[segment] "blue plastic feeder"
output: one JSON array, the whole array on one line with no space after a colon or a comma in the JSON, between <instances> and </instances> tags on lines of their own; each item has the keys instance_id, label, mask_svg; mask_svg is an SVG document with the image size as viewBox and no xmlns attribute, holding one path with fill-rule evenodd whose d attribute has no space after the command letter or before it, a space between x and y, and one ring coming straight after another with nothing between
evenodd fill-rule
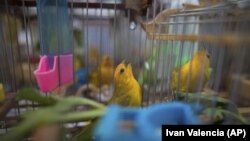
<instances>
[{"instance_id":1,"label":"blue plastic feeder","mask_svg":"<svg viewBox=\"0 0 250 141\"><path fill-rule=\"evenodd\" d=\"M165 103L153 105L146 108L126 108L115 105L109 106L107 112L98 123L94 136L95 141L137 141L141 140L146 141L161 141L161 125L167 125L172 124L170 125L200 124L199 120L196 116L191 106L187 104L179 102L172 102L170 103Z\"/></svg>"}]
</instances>

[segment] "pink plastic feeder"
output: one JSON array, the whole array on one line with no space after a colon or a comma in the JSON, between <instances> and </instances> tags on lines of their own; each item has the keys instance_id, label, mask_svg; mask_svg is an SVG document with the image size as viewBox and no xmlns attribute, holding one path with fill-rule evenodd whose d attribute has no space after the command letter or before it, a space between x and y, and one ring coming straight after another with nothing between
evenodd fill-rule
<instances>
[{"instance_id":1,"label":"pink plastic feeder","mask_svg":"<svg viewBox=\"0 0 250 141\"><path fill-rule=\"evenodd\" d=\"M54 56L54 59L53 66L50 70L49 65L49 60L48 56L44 55L45 56L41 56L39 64L38 69L35 70L34 73L39 87L42 92L50 92L57 88L60 85L58 84L62 85L71 82L73 79L73 58L72 54L68 55L64 55Z\"/></svg>"}]
</instances>

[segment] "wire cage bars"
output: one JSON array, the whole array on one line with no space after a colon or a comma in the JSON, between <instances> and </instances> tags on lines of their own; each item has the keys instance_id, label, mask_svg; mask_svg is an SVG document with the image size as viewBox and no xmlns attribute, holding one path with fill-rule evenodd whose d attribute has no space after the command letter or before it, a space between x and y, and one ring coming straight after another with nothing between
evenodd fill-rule
<instances>
[{"instance_id":1,"label":"wire cage bars","mask_svg":"<svg viewBox=\"0 0 250 141\"><path fill-rule=\"evenodd\" d=\"M113 85L100 87L91 84L96 83L103 83L104 79L100 75L91 82L87 76L93 69L101 65L103 56L109 57L115 66L123 60L127 60L132 63L134 75L140 84L142 89L143 107L158 103L167 102L177 100L183 100L188 103L200 103L210 107L215 110L217 101L224 98L236 105L241 113L248 119L249 113L249 96L250 82L249 78L250 66L249 50L250 40L250 32L248 26L250 21L249 1L245 0L233 1L207 1L203 0L185 1L181 0L173 1L165 1L157 0L136 2L115 0L73 0L67 2L67 11L69 18L68 30L72 33L67 36L73 39L69 46L73 51L74 77L72 83L59 85L53 91L45 93L48 95L52 92L61 96L81 96L90 98L103 103L107 102L112 95ZM1 21L0 82L3 86L5 97L1 104L0 116L1 120L1 133L5 134L19 121L20 115L31 107L33 111L39 108L39 104L28 101L15 101L15 95L18 90L26 86L39 88L34 73L39 64L41 54L43 54L44 44L40 37L42 32L39 24L37 4L35 0L6 0L0 2L1 10ZM67 125L73 133L80 131L78 126L84 126L84 122L74 121ZM60 50L62 41L58 37L55 49ZM222 122L229 123L236 123L228 117ZM201 118L206 122L211 120L212 115ZM232 111L233 107L229 105L224 109ZM64 29L57 28L52 31L57 32Z\"/></svg>"}]
</instances>

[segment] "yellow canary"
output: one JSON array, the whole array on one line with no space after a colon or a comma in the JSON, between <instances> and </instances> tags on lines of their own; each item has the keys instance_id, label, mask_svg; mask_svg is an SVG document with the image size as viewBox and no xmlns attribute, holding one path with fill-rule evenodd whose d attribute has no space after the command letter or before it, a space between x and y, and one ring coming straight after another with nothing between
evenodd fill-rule
<instances>
[{"instance_id":1,"label":"yellow canary","mask_svg":"<svg viewBox=\"0 0 250 141\"><path fill-rule=\"evenodd\" d=\"M89 60L92 64L93 65L97 64L99 56L98 48L94 45L92 45L89 52L90 52L90 57L89 55L90 60Z\"/></svg>"},{"instance_id":2,"label":"yellow canary","mask_svg":"<svg viewBox=\"0 0 250 141\"><path fill-rule=\"evenodd\" d=\"M114 92L112 97L108 103L109 104L116 104L120 106L127 107L140 107L142 102L141 89L139 84L135 78L134 77L131 64L126 65L124 60L123 62L118 65L115 70L114 75ZM80 137L80 140L92 140L92 135L97 123L98 123L99 119L100 118L94 118L90 124L85 128L84 133L82 137Z\"/></svg>"},{"instance_id":3,"label":"yellow canary","mask_svg":"<svg viewBox=\"0 0 250 141\"><path fill-rule=\"evenodd\" d=\"M95 85L95 86L100 88L101 87L105 85L109 85L113 83L113 79L114 67L113 62L111 58L107 56L103 56L101 60L101 62L100 66L96 69L93 70L90 74L90 82Z\"/></svg>"},{"instance_id":4,"label":"yellow canary","mask_svg":"<svg viewBox=\"0 0 250 141\"><path fill-rule=\"evenodd\" d=\"M4 99L5 101L5 96L4 89L3 85L0 83L0 101L1 103Z\"/></svg>"},{"instance_id":5,"label":"yellow canary","mask_svg":"<svg viewBox=\"0 0 250 141\"><path fill-rule=\"evenodd\" d=\"M199 50L195 53L194 54L191 60L182 66L181 66L179 72L176 68L173 72L172 75L172 89L175 90L177 89L177 84L178 86L178 90L181 92L195 92L199 91L199 87L203 89L209 78L209 68L210 64L209 55L208 55L206 50L202 49L203 50ZM178 84L178 80L179 78L179 82ZM177 75L181 74L180 75L180 76Z\"/></svg>"},{"instance_id":6,"label":"yellow canary","mask_svg":"<svg viewBox=\"0 0 250 141\"><path fill-rule=\"evenodd\" d=\"M132 67L130 63L126 65L124 60L123 62L118 65L115 70L114 77L114 92L112 97L110 101L110 104L117 104L121 106L136 107L140 107L142 102L141 89L139 84L135 78L134 77Z\"/></svg>"}]
</instances>

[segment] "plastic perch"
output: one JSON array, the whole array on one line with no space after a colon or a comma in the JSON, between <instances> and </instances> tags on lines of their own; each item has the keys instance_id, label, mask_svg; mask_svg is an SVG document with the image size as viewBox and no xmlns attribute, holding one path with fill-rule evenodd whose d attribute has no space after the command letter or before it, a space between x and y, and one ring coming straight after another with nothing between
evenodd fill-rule
<instances>
[{"instance_id":1,"label":"plastic perch","mask_svg":"<svg viewBox=\"0 0 250 141\"><path fill-rule=\"evenodd\" d=\"M38 67L34 72L35 77L39 87L42 92L50 92L56 89L59 85L60 84L61 85L69 83L72 81L73 81L73 55L71 54L67 55L62 55L54 56L52 69L49 66L49 58L47 55L41 56L40 61Z\"/></svg>"}]
</instances>

